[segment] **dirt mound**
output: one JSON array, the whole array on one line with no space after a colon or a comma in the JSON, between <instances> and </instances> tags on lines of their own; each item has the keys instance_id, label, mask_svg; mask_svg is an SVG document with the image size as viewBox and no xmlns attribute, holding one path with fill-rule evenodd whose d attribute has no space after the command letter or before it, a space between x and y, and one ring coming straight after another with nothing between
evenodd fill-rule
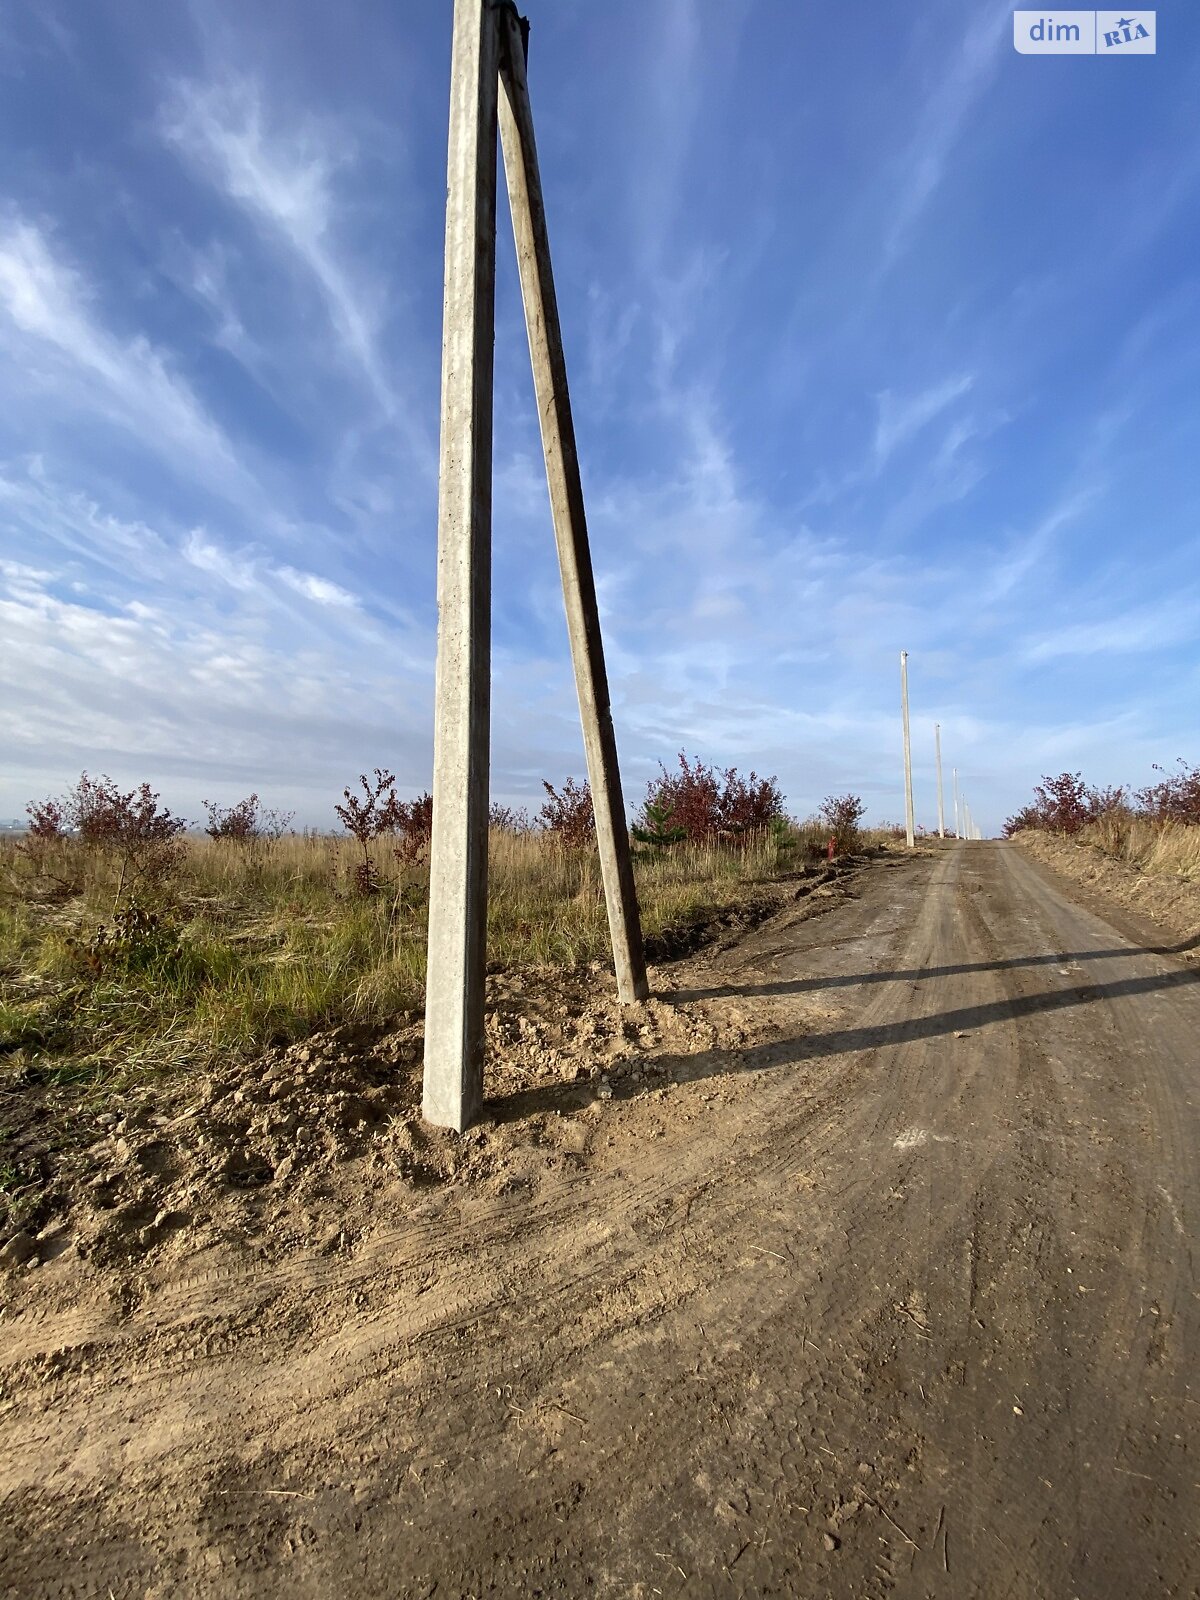
<instances>
[{"instance_id":1,"label":"dirt mound","mask_svg":"<svg viewBox=\"0 0 1200 1600\"><path fill-rule=\"evenodd\" d=\"M95 1115L91 1142L63 1154L54 1183L2 1243L0 1265L29 1270L70 1250L99 1267L135 1266L165 1252L190 1254L222 1241L252 1241L261 1252L275 1254L309 1233L316 1212L340 1211L349 1229L385 1187L389 1202L429 1187L458 1181L489 1182L498 1193L529 1181L532 1168L547 1165L545 1126L567 1109L603 1102L662 1073L648 1057L740 1048L756 1038L752 1021L726 1006L672 1000L670 978L655 974L656 998L632 1009L618 1005L612 976L597 965L578 972L502 974L489 979L485 1119L463 1139L429 1128L420 1119L422 1024L414 1019L380 1037L345 1028L189 1079L179 1088L150 1085L130 1095L123 1109ZM385 1181L370 1183L344 1169L363 1163ZM345 1206L330 1205L345 1182Z\"/></svg>"},{"instance_id":2,"label":"dirt mound","mask_svg":"<svg viewBox=\"0 0 1200 1600\"><path fill-rule=\"evenodd\" d=\"M585 1160L596 1125L576 1113L634 1093L661 1092L690 1075L686 1063L760 1044L771 1030L763 1009L722 998L679 997L680 967L652 969L653 998L634 1008L619 1005L611 972L596 962L582 968L500 971L488 977L484 1116L465 1137L428 1127L420 1117L423 1022L411 1012L386 1032L344 1026L256 1057L140 1085L104 1111L64 1105L20 1066L0 1086L0 1105L24 1108L25 1124L15 1149L27 1179L0 1228L0 1269L25 1274L61 1257L130 1286L152 1263L234 1246L274 1259L300 1246L340 1249L368 1228L381 1209L402 1214L431 1189L466 1182L499 1194L534 1186L549 1172ZM769 885L750 903L706 926L707 942L719 950L774 911L802 919L841 904L851 872L842 869Z\"/></svg>"}]
</instances>

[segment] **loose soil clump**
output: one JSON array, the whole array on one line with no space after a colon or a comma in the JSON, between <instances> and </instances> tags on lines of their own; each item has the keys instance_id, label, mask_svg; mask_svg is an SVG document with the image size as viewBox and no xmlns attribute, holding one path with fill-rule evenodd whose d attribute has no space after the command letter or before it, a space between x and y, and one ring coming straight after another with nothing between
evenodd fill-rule
<instances>
[{"instance_id":1,"label":"loose soil clump","mask_svg":"<svg viewBox=\"0 0 1200 1600\"><path fill-rule=\"evenodd\" d=\"M492 972L487 981L485 1115L465 1138L427 1126L420 1116L423 1021L407 1011L388 1030L345 1025L249 1059L142 1083L97 1106L40 1081L37 1071L17 1060L0 1083L0 1121L18 1132L7 1140L16 1177L0 1229L0 1268L23 1275L70 1254L83 1272L134 1280L152 1265L240 1245L272 1260L315 1240L335 1250L364 1230L381 1209L403 1213L425 1191L460 1182L501 1194L535 1185L541 1175L586 1157L588 1138L574 1114L654 1085L665 1092L671 1080L654 1058L680 1059L749 1048L765 1036L766 1025L741 1006L678 998L670 966L652 969L653 998L638 1007L620 1006L611 972L595 961L579 968ZM842 902L852 865L762 886L751 901L678 933L683 951L705 942L722 949L784 906L814 915ZM671 941L658 940L660 960Z\"/></svg>"}]
</instances>

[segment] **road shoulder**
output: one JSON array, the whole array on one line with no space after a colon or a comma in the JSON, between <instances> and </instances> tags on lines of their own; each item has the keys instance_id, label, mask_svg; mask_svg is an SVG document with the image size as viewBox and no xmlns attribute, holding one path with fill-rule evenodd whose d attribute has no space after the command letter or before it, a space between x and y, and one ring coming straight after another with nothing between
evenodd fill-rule
<instances>
[{"instance_id":1,"label":"road shoulder","mask_svg":"<svg viewBox=\"0 0 1200 1600\"><path fill-rule=\"evenodd\" d=\"M1096 849L1065 838L1027 831L1013 841L1025 859L1030 860L1049 882L1081 905L1104 918L1128 939L1160 954L1170 954L1187 962L1200 962L1200 884L1174 881L1165 875L1147 874L1105 855Z\"/></svg>"}]
</instances>

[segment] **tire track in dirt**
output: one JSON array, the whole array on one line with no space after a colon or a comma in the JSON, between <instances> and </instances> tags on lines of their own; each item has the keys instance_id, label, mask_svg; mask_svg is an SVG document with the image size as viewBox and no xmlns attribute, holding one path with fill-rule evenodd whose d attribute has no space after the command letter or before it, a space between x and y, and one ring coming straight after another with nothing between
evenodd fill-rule
<instances>
[{"instance_id":1,"label":"tire track in dirt","mask_svg":"<svg viewBox=\"0 0 1200 1600\"><path fill-rule=\"evenodd\" d=\"M479 1593L950 1595L1119 1595L1195 1587L1195 1551L1178 1533L1199 1506L1155 1407L1188 1408L1184 1354L1195 1331L1194 1280L1179 1234L1194 1213L1195 1116L1180 1085L1177 1033L1200 1020L1196 991L1164 990L1172 1024L1140 1100L1122 1076L1153 992L1108 993L1151 961L1135 951L1096 961L1086 1004L1054 964L1084 942L1075 923L997 849L974 846L911 862L814 927L779 919L694 975L771 1007L781 1040L726 1060L692 1060L696 1080L612 1106L613 1149L575 1181L558 1178L532 1201L461 1203L361 1243L355 1255L308 1260L291 1283L277 1272L209 1273L145 1306L108 1346L97 1340L46 1370L13 1367L55 1422L24 1443L0 1572L23 1529L36 1558L25 1593L260 1595ZM1159 1487L1122 1501L1109 1471L1116 1450L1174 1497L1175 1539ZM1151 1282L1171 1317L1156 1338L1131 1285ZM97 1586L72 1588L79 1539L89 1540ZM1144 1354L1158 1378L1149 1399L1123 1364ZM201 1329L219 1342L207 1358L188 1353ZM1113 951L1113 932L1097 924L1089 950ZM649 1116L668 1116L662 1140L646 1139Z\"/></svg>"},{"instance_id":2,"label":"tire track in dirt","mask_svg":"<svg viewBox=\"0 0 1200 1600\"><path fill-rule=\"evenodd\" d=\"M648 1207L653 1205L660 1197L670 1191L674 1183L678 1183L678 1174L670 1181L661 1180L650 1183L643 1183L637 1186L639 1196ZM635 1305L631 1310L630 1321L637 1321L640 1313ZM356 1362L356 1377L363 1370L360 1362ZM832 1124L826 1131L827 1137L832 1137ZM630 1185L622 1185L627 1195L630 1193ZM201 1286L203 1290L211 1290L211 1284ZM221 1346L217 1346L216 1354L220 1354ZM546 1291L543 1287L543 1299Z\"/></svg>"},{"instance_id":3,"label":"tire track in dirt","mask_svg":"<svg viewBox=\"0 0 1200 1600\"><path fill-rule=\"evenodd\" d=\"M1196 1471L1187 1469L1183 1451L1157 1448L1173 1433L1176 1446L1187 1438L1169 1423L1194 1409L1185 1383L1198 1332L1195 1275L1184 1216L1195 1215L1197 1119L1185 1076L1170 1067L1191 1057L1195 1085L1196 990L1172 985L1150 1000L1127 993L1131 957L1113 956L1110 926L1060 895L1018 853L1003 856L1005 870L1036 897L1039 914L1067 962L1061 974L1074 983L1083 967L1096 1002L1089 1008L1090 1059L1082 1059L1066 1012L1040 1031L1050 1079L1058 1086L1070 1132L1061 1153L1076 1169L1068 1180L1078 1237L1094 1237L1074 1268L1082 1300L1077 1358L1099 1370L1116 1366L1120 1381L1111 1381L1101 1416L1075 1439L1078 1486L1077 1517L1093 1583L1101 1572L1114 1593L1123 1580L1131 1593L1148 1584L1156 1564L1155 1545L1177 1546L1181 1527L1172 1507L1181 1501L1196 1503ZM1103 1250L1097 1250L1095 1160L1102 1152L1106 1209ZM1141 952L1135 966L1169 976L1180 969ZM1130 1519L1146 1530L1144 1551L1130 1564ZM1164 1176L1180 1190L1182 1210L1163 1202ZM1148 1026L1147 1011L1160 1013L1158 1030Z\"/></svg>"},{"instance_id":4,"label":"tire track in dirt","mask_svg":"<svg viewBox=\"0 0 1200 1600\"><path fill-rule=\"evenodd\" d=\"M361 1321L355 1323L353 1371L331 1364L313 1399L336 1399L373 1370L370 1349L384 1362L394 1359L397 1347L476 1325L498 1309L486 1286L474 1282L467 1303L446 1316L445 1303L456 1298L456 1283L480 1276L463 1258L462 1239L469 1236L481 1255L510 1243L520 1232L527 1240L546 1235L540 1260L526 1266L526 1278L537 1277L539 1300L553 1326L553 1301L603 1272L626 1272L625 1264L641 1247L637 1237L638 1218L651 1216L676 1193L682 1181L691 1182L693 1198L711 1184L712 1156L702 1143L681 1161L631 1180L619 1173L589 1187L588 1208L608 1218L607 1234L629 1233L633 1240L603 1268L602 1238L581 1248L576 1220L581 1198L575 1189L561 1190L550 1203L537 1202L527 1211L492 1200L466 1208L458 1229L448 1230L442 1217L419 1220L415 1226L386 1231L356 1262L301 1257L290 1269L246 1274L235 1269L191 1276L159 1297L145 1316L138 1315L114 1334L137 1348L128 1355L140 1388L147 1361L159 1367L169 1351L164 1329L176 1331L174 1376L195 1374L200 1389L206 1382L204 1367L227 1356L237 1346L239 1322L247 1318L264 1318L264 1335L269 1336L268 1317L287 1323L276 1301L307 1299L305 1334L319 1338L323 1320L344 1321L341 1296L378 1277L382 1271L392 1293L402 1297L411 1286L411 1273L452 1265L428 1303L441 1309L432 1319L413 1312L403 1299L377 1321L373 1336L364 1341ZM47 1371L28 1364L9 1372L10 1388L62 1368L64 1389L71 1386L72 1350L59 1346ZM587 1275L572 1270L583 1253L595 1263ZM202 1406L194 1413L194 1428L202 1434L207 1427ZM90 1359L98 1346L93 1340L74 1353ZM213 1305L224 1300L237 1307L214 1317ZM143 1401L148 1411L158 1403L152 1388ZM561 1218L569 1224L564 1230L551 1227ZM104 1415L89 1417L103 1429ZM202 1339L197 1353L193 1335Z\"/></svg>"}]
</instances>

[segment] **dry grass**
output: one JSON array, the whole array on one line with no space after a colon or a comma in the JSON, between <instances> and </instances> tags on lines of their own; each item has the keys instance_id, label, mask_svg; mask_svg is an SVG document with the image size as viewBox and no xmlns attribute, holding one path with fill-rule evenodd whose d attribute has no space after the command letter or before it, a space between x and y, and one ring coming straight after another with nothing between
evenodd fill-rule
<instances>
[{"instance_id":1,"label":"dry grass","mask_svg":"<svg viewBox=\"0 0 1200 1600\"><path fill-rule=\"evenodd\" d=\"M382 1024L420 1006L424 988L428 874L425 867L399 864L381 841L371 850L375 867L389 880L384 890L365 899L352 891L352 872L361 857L354 842L322 836L288 836L251 849L189 836L182 868L154 905L158 927L115 951L96 944L98 929L112 926L115 880L111 861L74 841L53 844L36 863L10 840L0 845L0 1052L59 1081L117 1085L135 1076L203 1062L222 1052L241 1054L339 1024ZM609 937L595 852L564 850L544 835L495 834L491 842L488 959L505 966L572 965L606 955ZM646 936L679 930L751 895L753 886L793 863L800 841L775 836L723 847L680 847L638 855L635 866Z\"/></svg>"},{"instance_id":2,"label":"dry grass","mask_svg":"<svg viewBox=\"0 0 1200 1600\"><path fill-rule=\"evenodd\" d=\"M1200 881L1200 827L1171 821L1159 822L1118 813L1104 817L1084 828L1077 837L1079 842L1101 850L1105 854L1144 873L1166 876L1186 882Z\"/></svg>"}]
</instances>

